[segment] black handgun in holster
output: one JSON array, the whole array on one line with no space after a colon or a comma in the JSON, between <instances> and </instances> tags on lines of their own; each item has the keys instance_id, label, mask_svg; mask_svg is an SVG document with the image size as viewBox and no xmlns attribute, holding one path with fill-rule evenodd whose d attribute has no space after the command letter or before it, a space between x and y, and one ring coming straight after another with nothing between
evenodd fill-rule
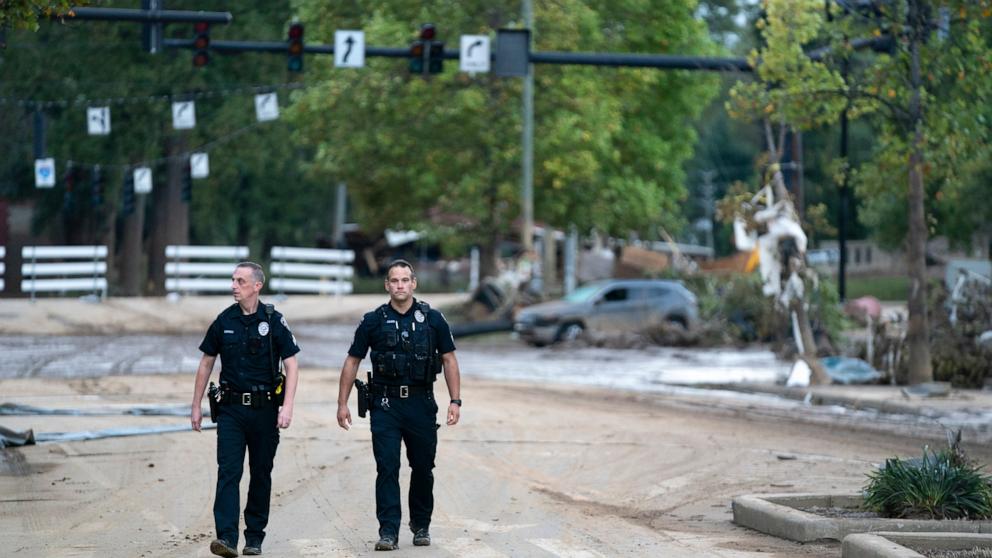
<instances>
[{"instance_id":1,"label":"black handgun in holster","mask_svg":"<svg viewBox=\"0 0 992 558\"><path fill-rule=\"evenodd\" d=\"M221 395L218 386L211 382L210 382L208 390L208 400L211 422L216 423L218 415L219 400Z\"/></svg>"},{"instance_id":2,"label":"black handgun in holster","mask_svg":"<svg viewBox=\"0 0 992 558\"><path fill-rule=\"evenodd\" d=\"M368 373L368 384L356 378L355 381L355 385L357 389L358 411L358 415L362 418L366 417L371 401L370 384L371 386L371 373Z\"/></svg>"}]
</instances>

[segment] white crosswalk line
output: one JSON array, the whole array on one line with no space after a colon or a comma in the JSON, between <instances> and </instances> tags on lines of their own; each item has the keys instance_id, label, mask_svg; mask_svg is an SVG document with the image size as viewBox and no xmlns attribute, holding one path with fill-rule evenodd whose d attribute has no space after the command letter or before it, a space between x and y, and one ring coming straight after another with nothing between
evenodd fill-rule
<instances>
[{"instance_id":1,"label":"white crosswalk line","mask_svg":"<svg viewBox=\"0 0 992 558\"><path fill-rule=\"evenodd\" d=\"M528 542L552 554L561 558L603 558L603 555L597 552L579 547L578 545L567 543L558 539L528 539Z\"/></svg>"},{"instance_id":2,"label":"white crosswalk line","mask_svg":"<svg viewBox=\"0 0 992 558\"><path fill-rule=\"evenodd\" d=\"M468 537L464 537L441 543L436 546L457 556L471 556L474 558L507 558L507 555L501 553L479 541Z\"/></svg>"}]
</instances>

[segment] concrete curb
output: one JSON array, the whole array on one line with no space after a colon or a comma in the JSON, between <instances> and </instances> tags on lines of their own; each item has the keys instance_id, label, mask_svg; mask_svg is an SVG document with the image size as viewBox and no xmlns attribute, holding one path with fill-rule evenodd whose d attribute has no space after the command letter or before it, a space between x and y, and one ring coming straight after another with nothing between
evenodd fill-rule
<instances>
[{"instance_id":1,"label":"concrete curb","mask_svg":"<svg viewBox=\"0 0 992 558\"><path fill-rule=\"evenodd\" d=\"M871 534L853 534L844 538L842 546L842 558L921 558L925 556L916 550L970 550L975 548L992 549L992 535L986 534L954 533L906 533L880 532Z\"/></svg>"},{"instance_id":2,"label":"concrete curb","mask_svg":"<svg viewBox=\"0 0 992 558\"><path fill-rule=\"evenodd\" d=\"M768 494L764 495L747 495L734 498L732 504L734 523L748 528L797 542L810 542L826 539L840 541L849 534L881 532L929 532L978 533L992 533L992 521L936 520L889 519L881 518L832 518L801 511L800 507L829 507L852 508L858 506L862 500L860 495L800 494Z\"/></svg>"},{"instance_id":3,"label":"concrete curb","mask_svg":"<svg viewBox=\"0 0 992 558\"><path fill-rule=\"evenodd\" d=\"M894 401L890 399L879 399L818 392L810 388L789 387L778 385L716 384L708 384L704 387L754 394L774 395L788 399L800 401L808 401L811 405L824 406L838 406L856 410L871 410L891 414L914 415L937 419L963 412L974 412L967 408L950 408L944 409L933 406L929 406L922 402L913 403L909 402ZM981 406L975 402L974 406L978 411ZM698 385L694 387L703 387Z\"/></svg>"}]
</instances>

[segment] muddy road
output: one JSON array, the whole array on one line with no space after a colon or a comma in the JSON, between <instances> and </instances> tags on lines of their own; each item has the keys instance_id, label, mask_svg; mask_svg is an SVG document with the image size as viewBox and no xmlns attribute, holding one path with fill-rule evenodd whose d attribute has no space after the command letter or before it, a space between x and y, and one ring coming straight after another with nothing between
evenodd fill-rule
<instances>
[{"instance_id":1,"label":"muddy road","mask_svg":"<svg viewBox=\"0 0 992 558\"><path fill-rule=\"evenodd\" d=\"M871 467L891 455L919 454L920 441L897 431L873 432L827 420L818 425L792 420L797 411L749 402L732 403L703 391L679 394L489 380L465 375L463 423L441 429L436 472L434 546L428 550L412 547L406 532L395 556L572 557L627 556L747 557L840 556L839 544L799 545L732 525L729 502L736 495L762 492L857 491ZM213 431L193 432L46 444L0 452L0 528L5 556L141 557L208 556L207 545L214 535L211 505L216 473ZM373 490L375 472L367 421L358 418L352 431L342 431L334 422L337 370L306 369L293 427L283 433L274 471L273 508L264 554L271 556L351 556L371 554L376 535ZM21 378L0 380L3 399L47 407L102 408L140 404L185 405L190 398L192 374L127 375L92 378ZM95 430L112 426L174 424L183 418L131 416L11 416L2 418L7 428L46 431Z\"/></svg>"}]
</instances>

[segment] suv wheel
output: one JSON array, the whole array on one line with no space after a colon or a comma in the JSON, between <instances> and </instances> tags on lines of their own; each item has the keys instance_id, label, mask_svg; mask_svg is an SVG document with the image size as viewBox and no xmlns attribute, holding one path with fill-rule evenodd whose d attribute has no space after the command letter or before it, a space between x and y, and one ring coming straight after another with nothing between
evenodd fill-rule
<instances>
[{"instance_id":1,"label":"suv wheel","mask_svg":"<svg viewBox=\"0 0 992 558\"><path fill-rule=\"evenodd\" d=\"M577 339L582 335L584 328L582 324L578 323L572 323L561 326L558 336L558 341L573 341Z\"/></svg>"}]
</instances>

